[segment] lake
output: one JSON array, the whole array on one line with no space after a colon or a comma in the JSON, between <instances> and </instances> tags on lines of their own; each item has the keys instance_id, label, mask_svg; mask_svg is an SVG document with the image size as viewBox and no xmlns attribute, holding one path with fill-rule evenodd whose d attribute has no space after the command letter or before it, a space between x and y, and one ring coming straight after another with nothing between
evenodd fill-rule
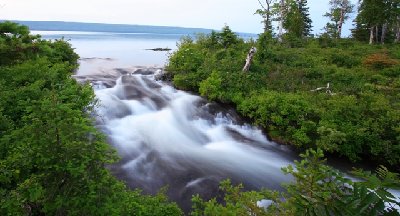
<instances>
[{"instance_id":1,"label":"lake","mask_svg":"<svg viewBox=\"0 0 400 216\"><path fill-rule=\"evenodd\" d=\"M131 33L87 32L65 31L32 31L32 34L40 34L45 39L58 39L63 38L71 43L72 46L82 59L89 59L87 58L100 59L111 58L110 60L114 61L114 65L121 67L136 65L147 66L165 66L169 53L172 52L147 50L145 49L162 48L170 48L172 51L176 49L176 45L180 38L185 35L179 34L165 34L143 33Z\"/></svg>"}]
</instances>

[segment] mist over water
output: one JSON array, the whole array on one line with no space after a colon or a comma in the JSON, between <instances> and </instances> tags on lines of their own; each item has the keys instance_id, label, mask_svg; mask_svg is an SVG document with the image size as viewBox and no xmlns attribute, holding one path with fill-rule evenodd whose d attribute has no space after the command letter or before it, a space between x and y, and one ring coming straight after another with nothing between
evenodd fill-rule
<instances>
[{"instance_id":1,"label":"mist over water","mask_svg":"<svg viewBox=\"0 0 400 216\"><path fill-rule=\"evenodd\" d=\"M279 189L282 182L289 181L289 177L282 174L280 168L288 165L294 158L293 154L283 146L268 141L262 131L243 122L237 114L232 110L207 101L200 97L175 89L169 85L155 80L154 73L163 68L133 67L123 69L95 70L90 73L86 71L77 74L75 78L80 82L90 81L94 87L96 95L100 103L96 111L97 126L107 134L109 141L117 150L122 159L119 163L111 166L111 171L119 178L123 180L132 188L139 187L148 193L155 193L162 187L168 185L168 195L185 209L189 209L191 196L198 193L208 198L217 194L219 181L229 178L236 183L243 183L248 189L252 189L265 187ZM100 65L108 60L91 60L92 64Z\"/></svg>"}]
</instances>

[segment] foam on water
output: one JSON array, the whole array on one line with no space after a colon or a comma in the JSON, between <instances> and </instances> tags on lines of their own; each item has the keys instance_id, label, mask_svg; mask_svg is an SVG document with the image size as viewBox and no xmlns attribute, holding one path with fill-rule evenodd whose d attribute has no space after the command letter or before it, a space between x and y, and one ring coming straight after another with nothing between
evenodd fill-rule
<instances>
[{"instance_id":1,"label":"foam on water","mask_svg":"<svg viewBox=\"0 0 400 216\"><path fill-rule=\"evenodd\" d=\"M263 187L278 188L282 182L290 180L288 176L283 175L280 168L289 164L294 158L289 151L272 142L268 141L260 129L242 123L235 113L216 104L209 103L202 98L182 91L177 90L166 84L154 80L154 76L148 73L148 69L140 68L147 75L136 74L137 68L110 70L109 75L104 75L105 71L101 71L101 76L87 71L83 74L77 74L76 78L81 82L90 81L95 89L95 93L99 101L99 105L96 110L97 124L108 136L109 141L117 150L122 159L119 163L111 166L111 171L118 177L124 180L132 187L142 187L146 192L155 193L163 186L169 185L168 195L184 207L189 207L191 194L199 193L206 197L214 196L218 190L218 182L229 177L236 183L242 182L249 188L259 188ZM115 83L112 87L106 87L105 83Z\"/></svg>"},{"instance_id":2,"label":"foam on water","mask_svg":"<svg viewBox=\"0 0 400 216\"><path fill-rule=\"evenodd\" d=\"M221 180L229 178L235 183L243 183L247 189L258 189L263 187L278 189L283 182L291 181L289 177L282 174L281 168L291 163L296 157L288 148L269 141L260 129L244 123L236 113L213 103L209 103L202 98L173 88L169 85L155 80L153 75L148 71L156 71L161 69L153 68L133 68L100 70L100 74L87 71L82 74L77 73L76 78L80 82L90 81L100 102L96 110L97 125L106 133L109 141L116 149L122 158L120 162L110 166L111 171L119 178L125 181L132 188L139 187L149 193L156 193L163 186L169 185L168 196L177 203L187 212L191 206L190 199L193 194L199 194L206 199L218 195L218 185ZM262 200L258 205L266 206L268 201ZM398 191L392 191L398 196Z\"/></svg>"}]
</instances>

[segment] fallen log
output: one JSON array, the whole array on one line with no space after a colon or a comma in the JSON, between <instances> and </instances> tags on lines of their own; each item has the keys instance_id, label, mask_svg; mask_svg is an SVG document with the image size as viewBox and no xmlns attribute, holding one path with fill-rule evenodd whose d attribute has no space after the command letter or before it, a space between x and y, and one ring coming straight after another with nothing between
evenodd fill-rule
<instances>
[{"instance_id":1,"label":"fallen log","mask_svg":"<svg viewBox=\"0 0 400 216\"><path fill-rule=\"evenodd\" d=\"M319 87L315 89L309 91L314 92L320 91L326 89L325 93L326 91L326 93L331 95L335 95L336 94L332 92L330 86L330 82L329 84L328 82L326 87Z\"/></svg>"}]
</instances>

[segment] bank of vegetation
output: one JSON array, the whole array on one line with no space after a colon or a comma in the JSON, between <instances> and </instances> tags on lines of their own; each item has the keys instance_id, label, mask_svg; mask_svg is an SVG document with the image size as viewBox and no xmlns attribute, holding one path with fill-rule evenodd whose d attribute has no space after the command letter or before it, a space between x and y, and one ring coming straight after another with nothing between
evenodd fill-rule
<instances>
[{"instance_id":1,"label":"bank of vegetation","mask_svg":"<svg viewBox=\"0 0 400 216\"><path fill-rule=\"evenodd\" d=\"M354 161L369 159L396 171L400 163L400 46L394 42L397 38L396 23L392 18L399 13L389 10L399 1L383 1L384 5L372 5L381 1L363 1L353 39L341 39L341 26L351 8L345 1L331 1L331 10L327 15L333 21L327 24L326 33L318 37L310 36L311 22L307 13L307 2L288 0L273 4L274 0L268 0L258 12L264 19L265 31L257 40L243 41L226 26L222 31L200 36L194 39L183 38L177 51L172 54L167 68L174 84L179 88L196 92L211 100L232 104L242 114L267 131L272 139L292 145L302 150L308 149L294 165L283 168L283 172L294 177L294 181L285 185L282 192L268 190L254 191L243 191L243 185L234 186L228 181L221 182L221 192L225 195L208 201L194 195L191 215L398 215L399 203L387 188L400 188L399 176L382 165L374 172L355 171L354 175L364 181L355 182L325 164L323 151L340 155ZM71 76L77 65L78 57L65 40L47 41L30 34L27 27L8 22L1 22L0 28L0 215L182 215L183 213L176 204L170 202L162 192L157 196L142 195L140 189L131 190L111 175L105 166L118 160L115 152L105 141L105 137L95 128L91 113L95 104L94 92L89 85L79 85ZM252 46L257 48L249 70L244 72L243 68L247 54ZM271 23L276 18L287 32L273 33ZM372 16L370 12L378 8L386 11Z\"/></svg>"},{"instance_id":2,"label":"bank of vegetation","mask_svg":"<svg viewBox=\"0 0 400 216\"><path fill-rule=\"evenodd\" d=\"M400 166L400 100L400 46L396 44L371 46L351 39L309 38L294 47L288 42L278 42L265 33L256 41L244 41L238 38L226 27L221 33L197 37L196 41L186 37L181 41L178 49L171 57L167 68L173 78L174 85L182 89L199 93L211 100L233 104L242 115L251 118L255 124L264 128L272 139L282 143L290 144L302 149L319 147L325 151L337 153L354 161L365 159L396 167ZM257 51L249 72L242 72L247 53L252 46L257 46Z\"/></svg>"},{"instance_id":3,"label":"bank of vegetation","mask_svg":"<svg viewBox=\"0 0 400 216\"><path fill-rule=\"evenodd\" d=\"M396 32L387 33L383 42L379 40L369 45L368 29L358 28L353 30L353 38L340 38L338 32L331 32L337 28L327 28L327 32L318 37L310 36L305 30L306 22L299 26L289 22L287 32L280 36L267 29L257 40L243 41L226 26L219 32L214 32L208 35L200 35L196 38L183 38L178 45L178 50L171 55L167 68L175 86L182 89L199 93L211 100L233 104L242 115L250 118L257 125L265 129L270 137L278 142L293 145L300 149L317 148L343 156L353 161L366 160L400 169L400 45L394 37ZM257 49L249 71L242 71L249 51L253 46ZM374 37L381 38L382 30L379 31ZM356 23L362 26L362 21Z\"/></svg>"},{"instance_id":4,"label":"bank of vegetation","mask_svg":"<svg viewBox=\"0 0 400 216\"><path fill-rule=\"evenodd\" d=\"M237 37L227 26L220 32L215 32L209 35L200 35L196 38L183 38L178 46L178 50L171 55L167 66L168 74L177 88L198 93L210 100L231 104L243 115L251 119L253 123L265 129L269 136L280 143L292 145L301 150L312 148L317 150L309 157L298 163L296 169L286 167L285 172L292 174L296 179L295 183L287 187L287 193L282 194L270 191L258 192L240 192L240 186L234 187L225 181L220 187L226 192L225 205L221 205L215 200L204 201L199 197L194 198L194 215L215 215L215 212L224 212L216 215L245 215L249 211L257 215L373 215L384 213L384 203L394 197L387 192L385 188L399 186L398 175L391 173L384 167L379 167L378 172L387 174L361 174L369 182L364 184L353 182L316 159L322 156L321 150L347 158L352 161L364 161L384 164L394 170L398 170L400 163L400 48L399 44L379 45L369 45L352 39L312 38L294 41L290 39L280 42L267 33L260 35L257 41L245 41ZM253 45L258 48L249 71L242 71L248 52ZM257 207L256 202L262 198L272 200L276 203L266 211ZM386 191L384 196L381 192L374 193L378 188ZM281 201L281 197L286 197L286 202Z\"/></svg>"},{"instance_id":5,"label":"bank of vegetation","mask_svg":"<svg viewBox=\"0 0 400 216\"><path fill-rule=\"evenodd\" d=\"M194 196L194 215L213 215L217 212L224 212L220 215L397 215L397 210L383 207L399 205L387 191L388 187L399 188L399 176L388 171L385 165L394 172L400 170L400 27L400 1L359 1L358 11L351 37L342 39L342 26L355 7L349 0L330 0L330 10L324 15L330 19L323 34L316 36L310 34L312 24L308 14L307 1L282 1L266 0L261 9L256 12L264 18L264 32L256 39L246 41L239 37L226 25L221 31L195 37L182 38L176 51L171 54L167 68L167 74L177 88L194 92L214 101L232 105L244 116L265 130L270 138L282 144L292 145L301 151L309 149L301 161L296 163L296 167L283 168L283 172L294 175L296 182L285 186L286 191L282 193L268 191L256 192L241 192L241 186L234 187L228 181L221 184L221 189L225 192L224 203L219 203L214 199L206 201ZM363 183L350 181L338 172L323 164L323 152L339 156L354 162L358 161L376 164L376 174L361 172L353 173L364 179ZM267 210L258 208L256 202L265 198L270 204ZM272 21L278 21L278 32L273 31ZM251 59L250 67L243 67Z\"/></svg>"},{"instance_id":6,"label":"bank of vegetation","mask_svg":"<svg viewBox=\"0 0 400 216\"><path fill-rule=\"evenodd\" d=\"M93 91L90 85L79 85L71 76L77 66L78 56L67 42L63 40L46 41L35 35L30 35L27 27L4 21L0 26L0 215L150 215L181 215L181 211L176 204L169 202L162 192L156 196L149 196L141 194L140 190L128 190L124 184L113 177L105 166L117 160L117 155L105 141L105 136L95 129L91 113L95 104Z\"/></svg>"}]
</instances>

